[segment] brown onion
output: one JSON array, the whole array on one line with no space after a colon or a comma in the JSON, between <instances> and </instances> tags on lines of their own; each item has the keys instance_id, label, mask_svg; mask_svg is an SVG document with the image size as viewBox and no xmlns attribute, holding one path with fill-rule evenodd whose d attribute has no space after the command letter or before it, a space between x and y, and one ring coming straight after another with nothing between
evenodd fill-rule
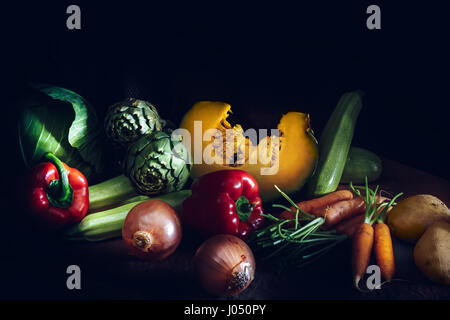
<instances>
[{"instance_id":1,"label":"brown onion","mask_svg":"<svg viewBox=\"0 0 450 320\"><path fill-rule=\"evenodd\" d=\"M204 242L198 249L194 258L194 271L202 287L209 293L219 296L233 296L245 290L254 279L255 267L255 261L253 253L246 243L240 239L232 235L217 235Z\"/></svg>"},{"instance_id":2,"label":"brown onion","mask_svg":"<svg viewBox=\"0 0 450 320\"><path fill-rule=\"evenodd\" d=\"M130 249L132 254L142 259L149 260L160 260L165 258L174 252L181 240L182 234L181 224L176 212L171 206L164 202L159 200L147 200L137 205L131 209L126 218L122 230L122 237L126 244Z\"/></svg>"}]
</instances>

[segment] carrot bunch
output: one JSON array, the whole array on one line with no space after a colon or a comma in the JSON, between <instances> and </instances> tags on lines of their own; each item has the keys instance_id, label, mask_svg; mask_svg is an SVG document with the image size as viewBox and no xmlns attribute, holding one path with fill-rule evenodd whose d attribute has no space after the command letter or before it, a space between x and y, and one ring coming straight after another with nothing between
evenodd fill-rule
<instances>
[{"instance_id":1,"label":"carrot bunch","mask_svg":"<svg viewBox=\"0 0 450 320\"><path fill-rule=\"evenodd\" d=\"M395 265L391 235L388 225L384 222L388 213L401 193L390 199L377 194L379 186L374 191L370 189L366 177L365 186L354 186L350 182L350 190L339 190L321 197L297 203L295 207L287 208L280 215L281 219L292 220L285 225L292 226L295 215L295 208L317 217L322 217L325 221L321 229L334 229L334 232L353 237L352 264L354 283L357 288L361 279L365 273L370 261L372 249L374 249L377 263L380 268L382 277L387 281L391 280L395 272Z\"/></svg>"},{"instance_id":2,"label":"carrot bunch","mask_svg":"<svg viewBox=\"0 0 450 320\"><path fill-rule=\"evenodd\" d=\"M398 194L389 201L385 201L380 204L377 203L377 194L379 187L378 185L374 191L370 189L366 178L364 187L355 187L350 183L351 190L357 194L365 203L365 212L363 221L357 227L353 236L352 251L352 267L354 284L356 288L359 288L359 282L365 273L370 261L372 249L374 249L377 263L380 268L381 274L386 281L390 281L393 277L395 272L395 265L392 241L388 225L384 223L389 210L394 203L396 199L402 195L402 193ZM360 189L365 190L365 195L361 194Z\"/></svg>"},{"instance_id":3,"label":"carrot bunch","mask_svg":"<svg viewBox=\"0 0 450 320\"><path fill-rule=\"evenodd\" d=\"M324 229L334 228L338 233L345 234L350 237L355 233L356 229L364 219L364 215L366 208L365 200L359 197L353 199L353 193L349 190L339 190L321 197L297 203L296 206L302 211L313 215L317 217L325 217L325 224L321 227ZM280 214L280 218L287 219L293 219L295 216L295 208L291 207L289 210L285 210ZM377 204L381 204L388 199L377 194L376 198ZM291 222L288 226L291 226L293 222Z\"/></svg>"}]
</instances>

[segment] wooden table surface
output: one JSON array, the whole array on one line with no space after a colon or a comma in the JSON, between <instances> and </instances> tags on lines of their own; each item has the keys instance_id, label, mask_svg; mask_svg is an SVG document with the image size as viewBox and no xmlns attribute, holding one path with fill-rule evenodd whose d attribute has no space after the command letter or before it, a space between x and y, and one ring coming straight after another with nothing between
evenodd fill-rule
<instances>
[{"instance_id":1,"label":"wooden table surface","mask_svg":"<svg viewBox=\"0 0 450 320\"><path fill-rule=\"evenodd\" d=\"M158 262L144 262L128 255L127 250L120 239L94 243L65 243L53 238L41 238L25 234L15 238L9 237L8 250L0 260L0 270L4 276L0 298L40 298L161 299L215 299L200 288L192 274L192 259L196 249L203 241L190 234L184 234L183 240L176 252L164 261ZM450 287L435 284L426 279L415 267L412 257L413 246L394 239L394 246L397 269L396 277L406 281L395 281L387 285L382 289L367 293L359 292L352 287L350 260L350 242L346 241L315 263L302 269L278 274L268 268L257 263L255 279L248 289L233 299L450 299ZM387 159L383 159L384 171L378 183L385 190L392 193L404 192L406 196L423 193L435 195L450 206L450 182ZM82 274L82 290L66 290L66 267L73 264L80 266Z\"/></svg>"}]
</instances>

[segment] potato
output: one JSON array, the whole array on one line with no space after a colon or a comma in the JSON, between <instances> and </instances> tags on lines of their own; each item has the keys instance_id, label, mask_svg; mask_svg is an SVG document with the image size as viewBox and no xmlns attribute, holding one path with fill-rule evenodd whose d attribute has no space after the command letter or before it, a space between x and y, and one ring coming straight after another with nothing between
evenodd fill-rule
<instances>
[{"instance_id":1,"label":"potato","mask_svg":"<svg viewBox=\"0 0 450 320\"><path fill-rule=\"evenodd\" d=\"M388 215L388 224L393 234L400 239L410 242L416 242L422 235L429 226L438 221L445 221L450 223L450 212L446 205L439 199L431 195L420 194L418 195L412 196L400 201L390 212Z\"/></svg>"},{"instance_id":2,"label":"potato","mask_svg":"<svg viewBox=\"0 0 450 320\"><path fill-rule=\"evenodd\" d=\"M417 243L414 249L414 261L419 270L427 276L431 280L437 283L448 285L450 285L450 224L446 222L440 221L435 223L430 227L426 231Z\"/></svg>"}]
</instances>

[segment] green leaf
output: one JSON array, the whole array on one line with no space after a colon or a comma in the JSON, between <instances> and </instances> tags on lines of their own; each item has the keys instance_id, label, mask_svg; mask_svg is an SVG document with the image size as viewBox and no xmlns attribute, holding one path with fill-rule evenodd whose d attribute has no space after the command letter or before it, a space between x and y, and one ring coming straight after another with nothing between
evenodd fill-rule
<instances>
[{"instance_id":1,"label":"green leaf","mask_svg":"<svg viewBox=\"0 0 450 320\"><path fill-rule=\"evenodd\" d=\"M69 90L57 87L41 85L35 85L29 95L25 97L20 104L22 111L18 126L20 146L25 163L30 166L42 161L42 157L45 152L52 152L70 166L79 169L88 177L93 174L101 172L102 166L102 151L99 139L100 130L95 112L89 104L79 95Z\"/></svg>"}]
</instances>

